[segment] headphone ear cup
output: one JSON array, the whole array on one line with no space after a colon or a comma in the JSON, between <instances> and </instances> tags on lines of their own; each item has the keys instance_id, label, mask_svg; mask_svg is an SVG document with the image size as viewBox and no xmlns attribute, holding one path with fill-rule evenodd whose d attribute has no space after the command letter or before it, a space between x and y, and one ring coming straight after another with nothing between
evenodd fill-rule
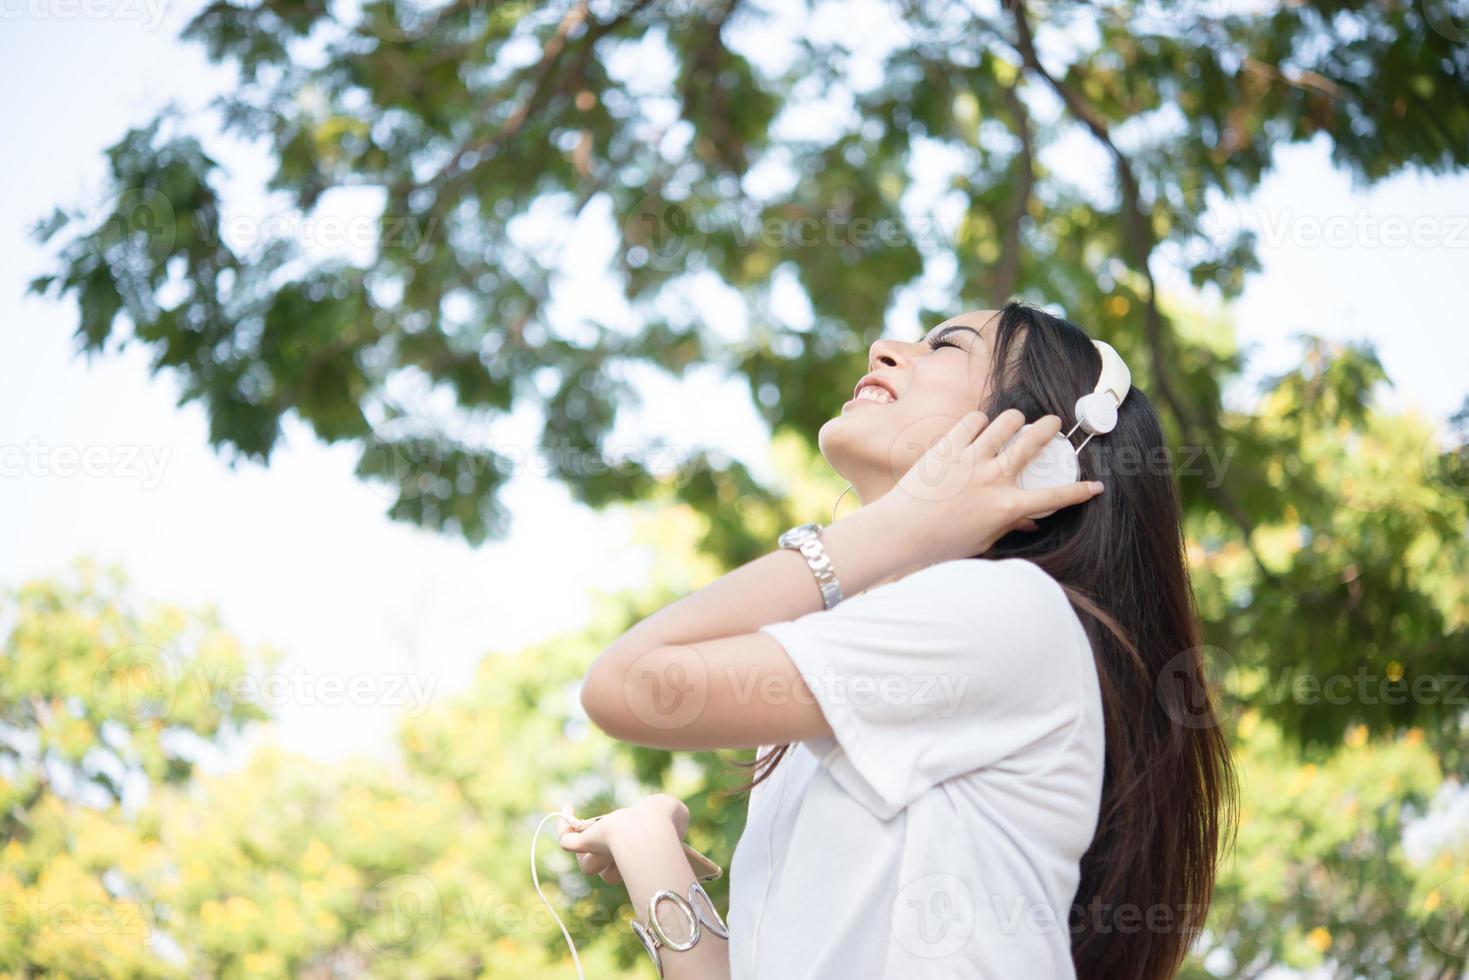
<instances>
[{"instance_id":1,"label":"headphone ear cup","mask_svg":"<svg viewBox=\"0 0 1469 980\"><path fill-rule=\"evenodd\" d=\"M1076 482L1079 477L1079 466L1074 447L1062 434L1054 435L1027 464L1018 477L1017 484L1021 489L1035 490L1062 486ZM1026 515L1034 520L1054 514L1055 509L1041 513ZM1006 448L1028 428L1028 424L1006 442Z\"/></svg>"},{"instance_id":2,"label":"headphone ear cup","mask_svg":"<svg viewBox=\"0 0 1469 980\"><path fill-rule=\"evenodd\" d=\"M1095 392L1081 397L1075 404L1075 417L1083 430L1092 435L1099 435L1109 433L1115 428L1118 418L1118 407L1115 401L1109 394L1102 392Z\"/></svg>"}]
</instances>

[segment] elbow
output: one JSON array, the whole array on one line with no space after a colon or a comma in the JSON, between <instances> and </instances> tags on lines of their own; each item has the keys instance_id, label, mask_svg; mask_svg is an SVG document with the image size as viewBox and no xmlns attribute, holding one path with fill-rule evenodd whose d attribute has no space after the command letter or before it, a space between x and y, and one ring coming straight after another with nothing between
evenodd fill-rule
<instances>
[{"instance_id":1,"label":"elbow","mask_svg":"<svg viewBox=\"0 0 1469 980\"><path fill-rule=\"evenodd\" d=\"M610 737L621 739L626 737L626 705L621 693L624 687L620 673L609 661L605 654L595 660L584 677L580 692L580 702L583 710L590 721Z\"/></svg>"},{"instance_id":2,"label":"elbow","mask_svg":"<svg viewBox=\"0 0 1469 980\"><path fill-rule=\"evenodd\" d=\"M580 692L580 701L587 718L609 737L636 745L670 749L683 747L677 735L692 720L688 716L690 706L696 708L703 702L694 695L703 690L689 683L681 663L669 664L667 647L658 647L633 656L603 652L587 670Z\"/></svg>"}]
</instances>

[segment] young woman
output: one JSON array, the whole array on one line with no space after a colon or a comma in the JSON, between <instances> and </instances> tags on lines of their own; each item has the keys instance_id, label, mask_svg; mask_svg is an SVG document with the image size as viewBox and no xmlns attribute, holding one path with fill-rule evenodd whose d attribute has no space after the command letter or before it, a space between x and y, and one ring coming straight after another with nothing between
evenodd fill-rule
<instances>
[{"instance_id":1,"label":"young woman","mask_svg":"<svg viewBox=\"0 0 1469 980\"><path fill-rule=\"evenodd\" d=\"M1076 324L1014 302L1000 311L969 312L938 325L920 342L877 340L853 398L818 433L821 453L853 486L863 506L819 531L827 567L788 547L777 548L638 623L597 658L587 673L581 700L591 720L616 739L672 750L757 749L747 824L732 859L727 941L709 924L687 951L665 945L654 953L669 980L840 980L948 978L1167 978L1176 972L1210 905L1216 858L1234 812L1234 771L1204 680L1199 627L1185 565L1179 505L1157 414L1142 392L1131 388L1118 408L1115 429L1087 440L1076 433L1081 481L1040 491L1017 486L1018 473L1065 426L1079 397L1098 387L1103 355ZM587 873L625 884L641 925L660 890L691 897L694 874L680 847L689 814L681 802L660 794L590 824L563 819L561 843ZM656 916L675 947L692 932L687 911L665 895Z\"/></svg>"}]
</instances>

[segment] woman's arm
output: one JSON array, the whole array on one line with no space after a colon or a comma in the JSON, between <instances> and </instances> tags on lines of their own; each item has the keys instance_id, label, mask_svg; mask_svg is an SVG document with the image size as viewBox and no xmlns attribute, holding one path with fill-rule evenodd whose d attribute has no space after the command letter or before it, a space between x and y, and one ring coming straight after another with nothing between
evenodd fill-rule
<instances>
[{"instance_id":1,"label":"woman's arm","mask_svg":"<svg viewBox=\"0 0 1469 980\"><path fill-rule=\"evenodd\" d=\"M686 898L695 876L682 849L682 836L687 827L688 811L682 801L662 793L610 814L580 832L572 830L569 820L561 824L560 842L563 849L577 854L580 867L589 874L598 874L610 882L622 881L626 886L635 917L646 926L650 899L657 891L666 889ZM700 939L691 949L682 951L663 948L659 950L665 980L728 980L730 973L728 942L702 926ZM669 902L659 903L659 921L674 939L685 939L686 918Z\"/></svg>"},{"instance_id":2,"label":"woman's arm","mask_svg":"<svg viewBox=\"0 0 1469 980\"><path fill-rule=\"evenodd\" d=\"M623 741L671 749L745 748L831 734L812 694L774 639L756 630L769 623L788 621L825 607L819 587L803 556L779 547L641 620L612 644L590 665L580 697L589 718L607 733ZM917 535L903 525L887 496L822 529L822 541L846 596L852 596L885 579L923 566Z\"/></svg>"},{"instance_id":3,"label":"woman's arm","mask_svg":"<svg viewBox=\"0 0 1469 980\"><path fill-rule=\"evenodd\" d=\"M776 641L758 628L824 609L820 589L801 554L776 548L640 621L604 651L587 671L580 699L589 717L608 734L623 741L669 749L745 748L829 736L832 732L804 680ZM846 595L852 596L880 582L945 560L981 554L1005 533L1029 523L1024 515L1081 503L1099 491L1101 485L1084 483L1043 490L1020 490L1014 481L1022 468L1060 428L1060 418L1047 415L1007 449L1001 449L1025 420L1019 411L1008 410L991 423L978 411L965 417L912 467L889 493L822 530L823 544Z\"/></svg>"}]
</instances>

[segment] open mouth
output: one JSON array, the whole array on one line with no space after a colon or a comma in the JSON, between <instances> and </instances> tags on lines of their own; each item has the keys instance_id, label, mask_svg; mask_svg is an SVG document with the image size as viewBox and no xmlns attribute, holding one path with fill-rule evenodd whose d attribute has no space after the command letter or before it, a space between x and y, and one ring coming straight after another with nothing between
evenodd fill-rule
<instances>
[{"instance_id":1,"label":"open mouth","mask_svg":"<svg viewBox=\"0 0 1469 980\"><path fill-rule=\"evenodd\" d=\"M885 404L897 401L897 395L891 383L881 376L874 372L867 375L860 379L848 404L860 402L866 403Z\"/></svg>"},{"instance_id":2,"label":"open mouth","mask_svg":"<svg viewBox=\"0 0 1469 980\"><path fill-rule=\"evenodd\" d=\"M881 404L893 403L896 399L891 392L877 384L867 384L860 387L852 400L862 402L873 402Z\"/></svg>"}]
</instances>

